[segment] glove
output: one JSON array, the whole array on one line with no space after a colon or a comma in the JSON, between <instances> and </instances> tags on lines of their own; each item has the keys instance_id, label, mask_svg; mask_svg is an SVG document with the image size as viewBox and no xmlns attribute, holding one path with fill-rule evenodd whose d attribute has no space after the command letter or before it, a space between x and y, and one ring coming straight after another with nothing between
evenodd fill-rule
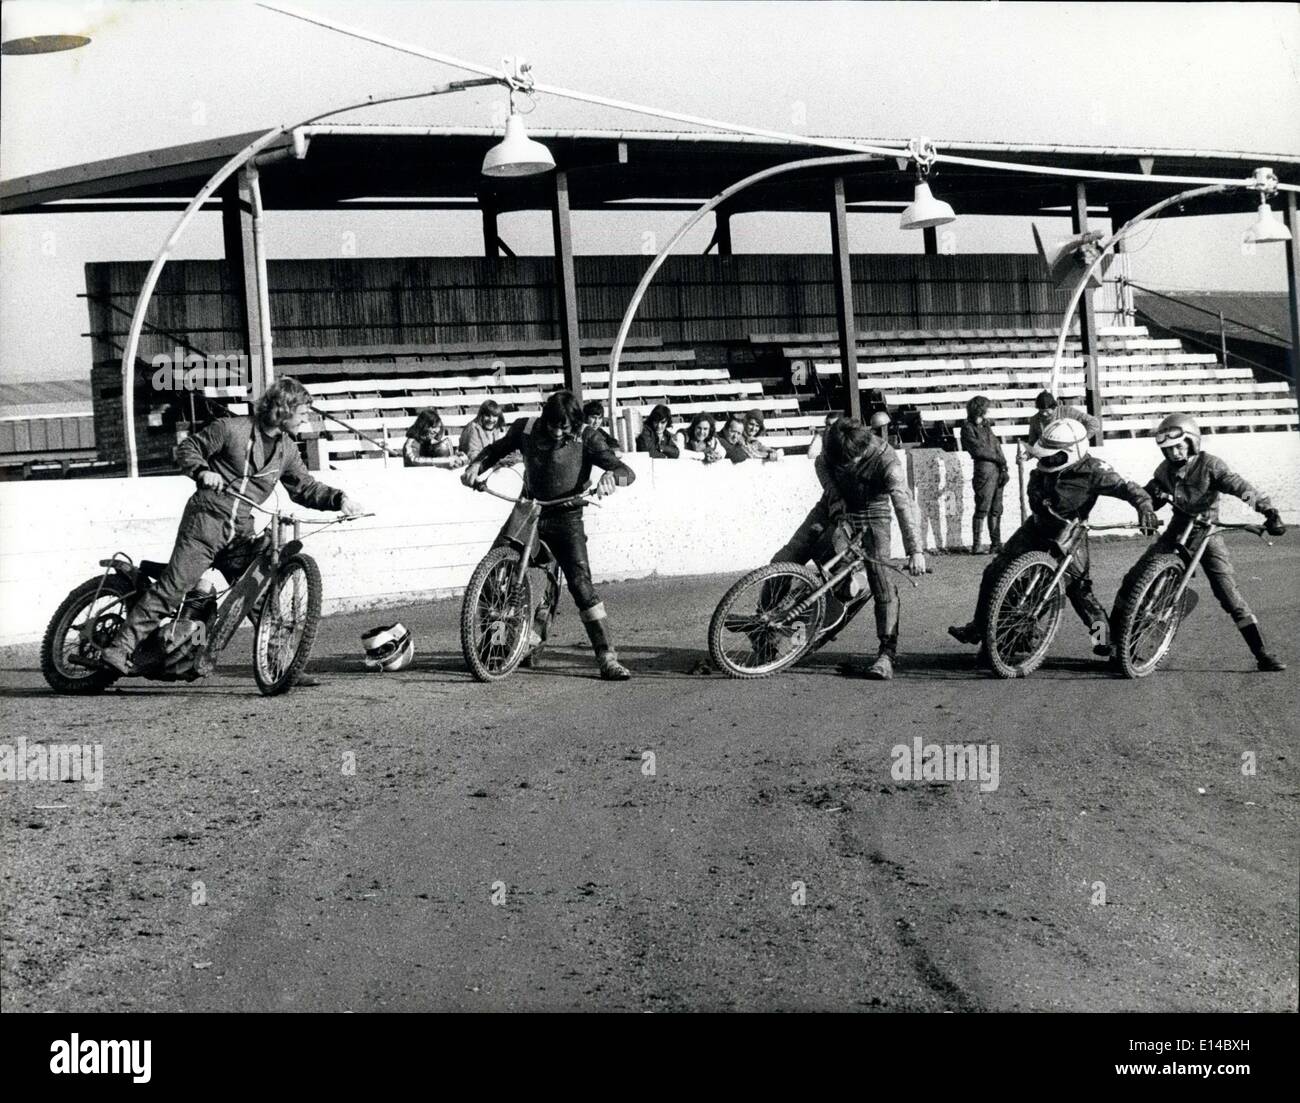
<instances>
[{"instance_id":1,"label":"glove","mask_svg":"<svg viewBox=\"0 0 1300 1103\"><path fill-rule=\"evenodd\" d=\"M1009 483L1010 479L1009 471L1006 467L1002 467L1000 470L998 485L1000 487L1004 487Z\"/></svg>"},{"instance_id":2,"label":"glove","mask_svg":"<svg viewBox=\"0 0 1300 1103\"><path fill-rule=\"evenodd\" d=\"M1139 513L1139 529L1145 535L1155 535L1160 530L1160 522L1156 513L1151 510L1144 510Z\"/></svg>"},{"instance_id":3,"label":"glove","mask_svg":"<svg viewBox=\"0 0 1300 1103\"><path fill-rule=\"evenodd\" d=\"M1265 529L1268 534L1274 536L1281 536L1285 534L1287 530L1286 526L1283 522L1278 510L1271 509L1264 514L1265 524Z\"/></svg>"}]
</instances>

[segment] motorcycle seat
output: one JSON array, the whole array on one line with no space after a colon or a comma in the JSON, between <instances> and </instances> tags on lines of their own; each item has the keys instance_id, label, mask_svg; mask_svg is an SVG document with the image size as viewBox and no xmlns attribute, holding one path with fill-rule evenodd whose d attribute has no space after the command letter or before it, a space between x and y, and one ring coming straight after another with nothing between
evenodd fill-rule
<instances>
[{"instance_id":1,"label":"motorcycle seat","mask_svg":"<svg viewBox=\"0 0 1300 1103\"><path fill-rule=\"evenodd\" d=\"M141 559L138 564L138 569L141 574L147 578L155 580L159 579L166 568L167 564L162 562Z\"/></svg>"}]
</instances>

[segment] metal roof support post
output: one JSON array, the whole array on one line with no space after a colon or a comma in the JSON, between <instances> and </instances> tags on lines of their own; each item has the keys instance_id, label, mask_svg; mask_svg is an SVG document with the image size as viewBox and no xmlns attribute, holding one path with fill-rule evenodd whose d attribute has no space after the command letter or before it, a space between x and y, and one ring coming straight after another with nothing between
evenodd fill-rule
<instances>
[{"instance_id":1,"label":"metal roof support post","mask_svg":"<svg viewBox=\"0 0 1300 1103\"><path fill-rule=\"evenodd\" d=\"M250 401L256 401L273 381L272 345L266 249L264 235L264 218L257 165L251 161L238 172L238 185L243 261L243 297L245 302L247 323L245 339L250 371L247 379Z\"/></svg>"},{"instance_id":2,"label":"metal roof support post","mask_svg":"<svg viewBox=\"0 0 1300 1103\"><path fill-rule=\"evenodd\" d=\"M925 255L938 255L937 234L937 227L923 227L923 242Z\"/></svg>"},{"instance_id":3,"label":"metal roof support post","mask_svg":"<svg viewBox=\"0 0 1300 1103\"><path fill-rule=\"evenodd\" d=\"M843 175L833 177L829 210L832 234L832 250L837 328L843 385L845 389L846 412L853 418L861 418L861 403L857 359L857 335L854 305L844 181Z\"/></svg>"},{"instance_id":4,"label":"metal roof support post","mask_svg":"<svg viewBox=\"0 0 1300 1103\"><path fill-rule=\"evenodd\" d=\"M555 275L561 344L566 386L582 402L581 359L575 273L574 266L567 171L557 170L554 175L555 185L552 204L552 222L555 258Z\"/></svg>"},{"instance_id":5,"label":"metal roof support post","mask_svg":"<svg viewBox=\"0 0 1300 1103\"><path fill-rule=\"evenodd\" d=\"M1289 356L1293 386L1300 378L1300 219L1297 214L1297 197L1295 192L1286 192L1284 214L1285 222L1292 235L1290 242L1286 243L1286 260L1289 313L1290 345Z\"/></svg>"},{"instance_id":6,"label":"metal roof support post","mask_svg":"<svg viewBox=\"0 0 1300 1103\"><path fill-rule=\"evenodd\" d=\"M492 272L496 271L500 251L499 244L498 213L494 196L482 195L480 199L484 253L485 258L489 261L489 268Z\"/></svg>"},{"instance_id":7,"label":"metal roof support post","mask_svg":"<svg viewBox=\"0 0 1300 1103\"><path fill-rule=\"evenodd\" d=\"M733 251L732 247L731 218L729 211L720 209L715 212L716 225L715 234L717 245L718 256L731 256Z\"/></svg>"},{"instance_id":8,"label":"metal roof support post","mask_svg":"<svg viewBox=\"0 0 1300 1103\"><path fill-rule=\"evenodd\" d=\"M1079 317L1081 345L1084 364L1086 412L1097 419L1100 425L1102 418L1103 397L1100 389L1096 342L1097 327L1094 298L1091 289L1085 289L1080 306ZM1071 213L1074 235L1088 233L1087 197L1086 184L1080 180L1075 187L1075 199ZM1102 444L1103 430L1100 426L1092 443L1098 445Z\"/></svg>"}]
</instances>

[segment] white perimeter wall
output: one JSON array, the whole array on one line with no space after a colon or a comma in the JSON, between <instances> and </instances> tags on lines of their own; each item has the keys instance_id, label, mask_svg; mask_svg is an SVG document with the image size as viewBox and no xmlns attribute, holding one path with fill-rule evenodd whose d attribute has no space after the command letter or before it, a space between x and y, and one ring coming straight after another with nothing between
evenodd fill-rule
<instances>
[{"instance_id":1,"label":"white perimeter wall","mask_svg":"<svg viewBox=\"0 0 1300 1103\"><path fill-rule=\"evenodd\" d=\"M810 461L799 455L771 464L711 465L631 456L638 480L586 514L590 553L596 580L738 572L768 561L818 498L819 490ZM306 543L323 568L326 613L451 595L462 588L510 509L508 503L463 489L455 472L358 464L325 477L361 501L378 516L321 532ZM134 558L167 559L192 482L181 477L128 480L80 480L0 483L0 646L37 641L57 604L73 586L98 573L97 560L122 549ZM970 544L971 462L966 455L925 450L908 453L908 474L923 520L928 548ZM1209 448L1272 498L1289 521L1300 515L1300 433L1228 434L1208 439ZM1097 452L1125 476L1144 483L1161 457L1152 440L1114 441ZM1013 448L1007 449L1013 477L1005 492L1004 538L1021 520ZM1134 519L1126 504L1103 499L1092 517L1100 523ZM1234 502L1224 509L1225 519L1249 520L1254 514ZM492 485L515 493L518 478L501 472ZM894 555L903 553L895 527Z\"/></svg>"}]
</instances>

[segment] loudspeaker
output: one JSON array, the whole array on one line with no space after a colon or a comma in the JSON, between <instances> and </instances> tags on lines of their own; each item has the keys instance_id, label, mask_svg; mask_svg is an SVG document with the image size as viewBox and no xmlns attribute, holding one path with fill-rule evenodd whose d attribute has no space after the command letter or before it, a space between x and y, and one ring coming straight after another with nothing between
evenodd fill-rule
<instances>
[{"instance_id":1,"label":"loudspeaker","mask_svg":"<svg viewBox=\"0 0 1300 1103\"><path fill-rule=\"evenodd\" d=\"M1038 227L1035 223L1032 227L1037 253L1049 272L1052 281L1057 290L1068 290L1073 288L1085 270L1097 257L1099 250L1097 245L1106 235L1101 231L1092 231L1055 242L1050 248L1045 245ZM1098 270L1094 271L1087 282L1090 288L1102 287L1103 278L1112 258L1108 255Z\"/></svg>"}]
</instances>

